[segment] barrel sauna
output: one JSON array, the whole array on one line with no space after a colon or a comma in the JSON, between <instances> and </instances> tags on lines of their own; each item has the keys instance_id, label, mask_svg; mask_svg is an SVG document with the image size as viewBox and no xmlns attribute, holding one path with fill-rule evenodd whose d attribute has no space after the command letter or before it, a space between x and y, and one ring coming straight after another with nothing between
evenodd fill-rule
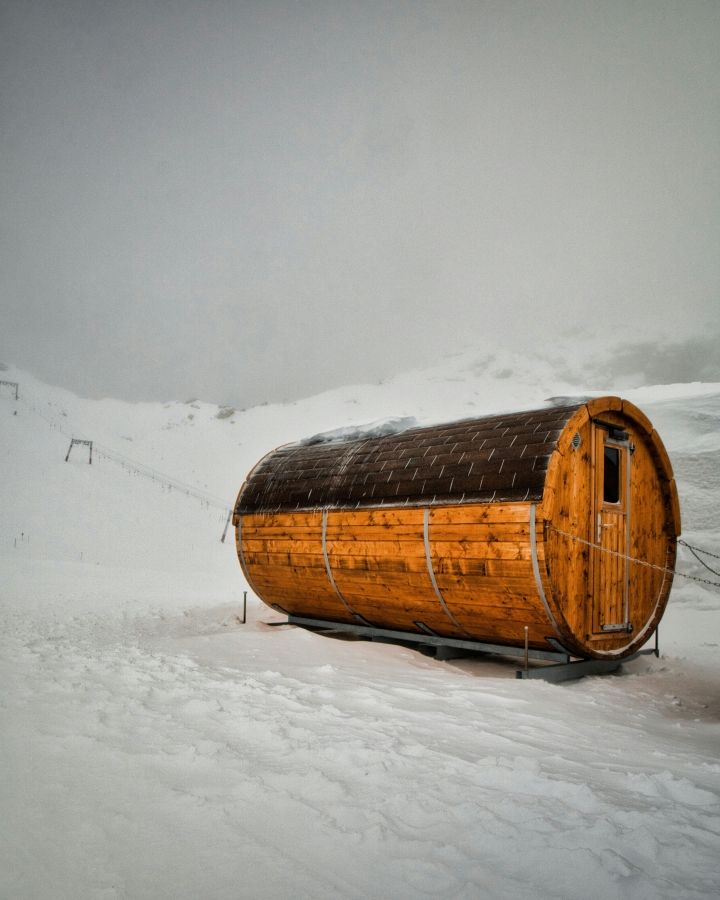
<instances>
[{"instance_id":1,"label":"barrel sauna","mask_svg":"<svg viewBox=\"0 0 720 900\"><path fill-rule=\"evenodd\" d=\"M406 632L409 639L420 634L522 647L528 626L530 648L548 650L548 640L581 658L620 659L634 653L655 632L670 593L681 523L677 492L667 451L648 418L631 403L612 396L587 402L465 420L378 437L307 441L279 447L256 464L240 491L233 516L239 560L249 586L267 604L295 616Z\"/></svg>"}]
</instances>

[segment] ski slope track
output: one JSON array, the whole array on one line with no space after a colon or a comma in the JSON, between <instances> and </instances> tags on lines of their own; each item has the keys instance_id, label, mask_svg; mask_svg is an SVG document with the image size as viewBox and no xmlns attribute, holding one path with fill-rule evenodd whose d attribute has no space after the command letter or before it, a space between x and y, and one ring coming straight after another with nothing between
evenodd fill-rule
<instances>
[{"instance_id":1,"label":"ski slope track","mask_svg":"<svg viewBox=\"0 0 720 900\"><path fill-rule=\"evenodd\" d=\"M382 384L345 387L307 400L232 412L201 402L144 404L83 400L9 366L0 377L20 383L20 400L0 389L0 898L11 900L322 900L326 898L570 900L720 897L720 590L677 578L660 631L661 659L645 656L624 665L618 674L556 685L515 679L516 663L502 659L437 662L402 646L333 639L282 624L249 592L247 625L241 624L243 583L232 541L220 543L226 512L252 464L280 443L416 417L419 424L541 405L549 397L608 393L569 378L558 363L507 354L480 358L468 353ZM684 541L720 553L720 384L684 384L618 390L650 416L668 448L680 490ZM100 454L88 465L87 448L76 446L65 463L70 437L84 437L189 489L185 492ZM678 570L720 582L681 548ZM198 497L220 498L216 507Z\"/></svg>"}]
</instances>

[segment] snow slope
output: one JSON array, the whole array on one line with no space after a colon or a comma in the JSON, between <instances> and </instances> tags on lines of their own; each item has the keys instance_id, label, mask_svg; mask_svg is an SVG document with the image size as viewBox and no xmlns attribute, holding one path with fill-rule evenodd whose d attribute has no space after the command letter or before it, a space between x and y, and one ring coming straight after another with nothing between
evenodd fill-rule
<instances>
[{"instance_id":1,"label":"snow slope","mask_svg":"<svg viewBox=\"0 0 720 900\"><path fill-rule=\"evenodd\" d=\"M83 400L10 367L0 377L20 382L21 401L0 393L0 898L108 898L599 898L696 898L720 896L720 591L678 578L661 629L661 660L646 657L625 665L621 675L557 685L514 680L514 664L500 660L435 662L402 647L319 637L291 627L265 625L273 617L250 595L248 624L239 624L244 585L231 542L219 543L227 513L192 496L192 490L231 504L247 472L262 454L282 443L394 417L414 417L421 423L539 405L548 397L608 392L573 375L566 361L467 353L380 385L350 386L299 402L232 412L204 403L139 404ZM645 387L621 391L648 414L667 443L681 492L685 539L715 552L720 544L720 384ZM89 466L79 447L63 462L73 434L189 485L191 496L100 455ZM705 570L683 553L678 568L698 576Z\"/></svg>"}]
</instances>

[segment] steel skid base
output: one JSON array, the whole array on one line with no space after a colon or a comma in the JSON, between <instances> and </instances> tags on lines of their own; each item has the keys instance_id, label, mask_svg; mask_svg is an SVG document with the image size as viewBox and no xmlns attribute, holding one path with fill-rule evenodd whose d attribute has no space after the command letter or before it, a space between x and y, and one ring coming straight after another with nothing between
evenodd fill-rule
<instances>
[{"instance_id":1,"label":"steel skid base","mask_svg":"<svg viewBox=\"0 0 720 900\"><path fill-rule=\"evenodd\" d=\"M609 674L618 670L624 662L635 658L640 654L636 653L622 660L611 660L581 659L557 665L535 667L516 671L516 679L540 679L556 683L575 679L590 675Z\"/></svg>"},{"instance_id":2,"label":"steel skid base","mask_svg":"<svg viewBox=\"0 0 720 900\"><path fill-rule=\"evenodd\" d=\"M341 623L297 616L288 613L276 606L277 610L288 615L289 624L320 632L351 633L365 639L380 642L410 644L423 654L442 660L472 656L479 654L491 654L516 657L526 660L526 650L522 648L475 641L458 640L437 635L427 629L428 633L413 633L377 628L369 625ZM658 648L640 651L621 660L576 659L554 638L546 638L553 650L527 649L527 659L545 661L553 664L516 669L516 679L541 679L556 683L580 678L589 675L607 674L617 671L622 664L645 654L658 655ZM425 630L424 623L416 623Z\"/></svg>"}]
</instances>

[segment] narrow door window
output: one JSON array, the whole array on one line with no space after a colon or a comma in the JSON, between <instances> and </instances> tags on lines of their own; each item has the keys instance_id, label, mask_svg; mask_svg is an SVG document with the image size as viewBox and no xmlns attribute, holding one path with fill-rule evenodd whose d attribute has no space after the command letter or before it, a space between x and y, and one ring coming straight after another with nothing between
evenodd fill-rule
<instances>
[{"instance_id":1,"label":"narrow door window","mask_svg":"<svg viewBox=\"0 0 720 900\"><path fill-rule=\"evenodd\" d=\"M620 500L620 452L619 448L605 445L604 450L603 494L603 502L609 504L617 504Z\"/></svg>"}]
</instances>

